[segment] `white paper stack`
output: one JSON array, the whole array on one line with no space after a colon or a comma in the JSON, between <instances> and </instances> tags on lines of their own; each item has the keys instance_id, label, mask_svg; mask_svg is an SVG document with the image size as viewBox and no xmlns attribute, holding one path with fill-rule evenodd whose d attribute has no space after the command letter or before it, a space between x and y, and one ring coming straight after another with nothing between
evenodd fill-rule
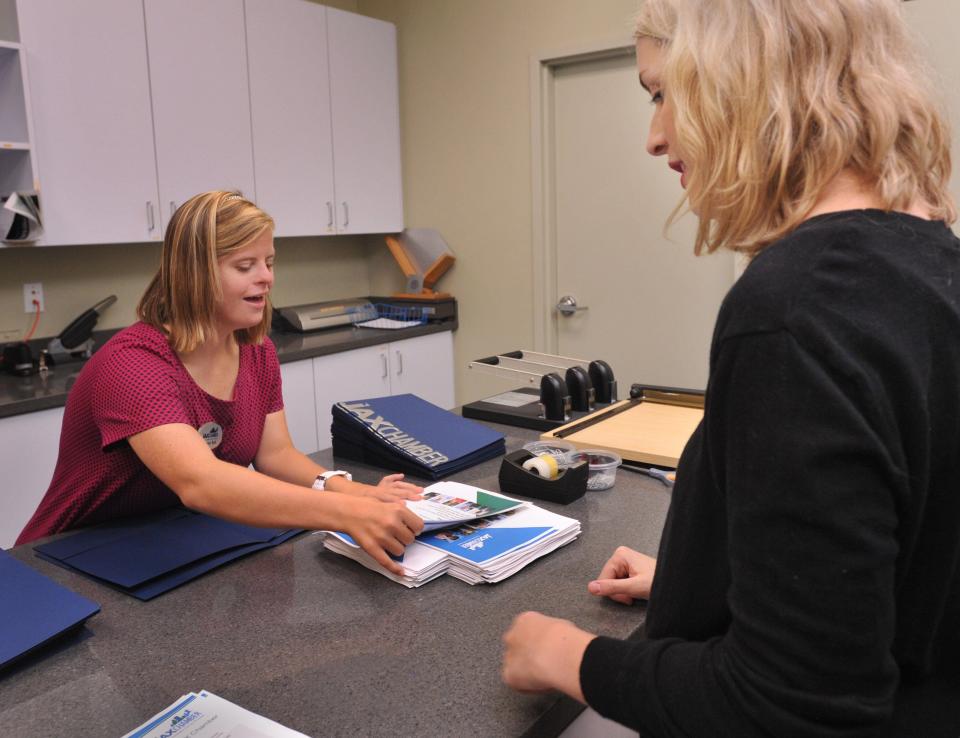
<instances>
[{"instance_id":1,"label":"white paper stack","mask_svg":"<svg viewBox=\"0 0 960 738\"><path fill-rule=\"evenodd\" d=\"M460 499L474 494L474 499L489 500L490 495L515 503L504 512L474 519L467 522L445 521L449 527L437 530L437 519L425 520L428 528L405 551L397 560L404 569L404 576L398 576L385 569L366 553L345 533L327 532L324 542L325 548L357 561L366 567L408 587L417 587L446 573L471 584L500 581L512 575L534 560L574 540L580 533L580 521L494 493L450 482L442 482L424 489L424 496L434 500L433 494L446 496L455 491ZM424 507L413 503L411 508L421 511Z\"/></svg>"},{"instance_id":2,"label":"white paper stack","mask_svg":"<svg viewBox=\"0 0 960 738\"><path fill-rule=\"evenodd\" d=\"M285 738L309 738L303 734L203 690L199 693L190 693L184 696L137 728L124 736L124 738L159 738L178 734L195 738Z\"/></svg>"},{"instance_id":3,"label":"white paper stack","mask_svg":"<svg viewBox=\"0 0 960 738\"><path fill-rule=\"evenodd\" d=\"M324 546L329 550L354 560L366 567L408 587L418 587L446 573L448 568L448 557L442 552L420 545L416 542L407 547L402 557L394 557L402 565L405 572L403 576L398 576L383 567L357 545L349 535L337 532L325 532Z\"/></svg>"},{"instance_id":4,"label":"white paper stack","mask_svg":"<svg viewBox=\"0 0 960 738\"><path fill-rule=\"evenodd\" d=\"M517 572L531 562L572 541L579 536L581 528L578 520L550 512L532 504L515 512L500 516L487 527L468 534L457 541L438 540L436 533L418 539L424 546L446 552L449 563L448 574L471 584L499 582ZM463 529L459 528L449 532L456 533Z\"/></svg>"}]
</instances>

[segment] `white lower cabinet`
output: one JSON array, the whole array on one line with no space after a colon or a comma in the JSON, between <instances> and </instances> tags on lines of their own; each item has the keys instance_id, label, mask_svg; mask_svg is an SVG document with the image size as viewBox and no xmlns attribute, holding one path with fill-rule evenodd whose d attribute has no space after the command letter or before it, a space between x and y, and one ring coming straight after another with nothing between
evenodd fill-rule
<instances>
[{"instance_id":1,"label":"white lower cabinet","mask_svg":"<svg viewBox=\"0 0 960 738\"><path fill-rule=\"evenodd\" d=\"M282 390L286 422L295 447L305 453L312 453L318 450L317 426L314 393L313 366L311 358L298 361L281 364Z\"/></svg>"},{"instance_id":2,"label":"white lower cabinet","mask_svg":"<svg viewBox=\"0 0 960 738\"><path fill-rule=\"evenodd\" d=\"M12 548L17 537L40 503L49 485L57 459L64 408L60 407L0 419L0 466L3 470L4 481L0 490L0 548Z\"/></svg>"},{"instance_id":3,"label":"white lower cabinet","mask_svg":"<svg viewBox=\"0 0 960 738\"><path fill-rule=\"evenodd\" d=\"M405 393L413 393L434 404L447 409L454 407L452 332L445 331L428 335L313 359L314 389L317 412L317 436L320 449L332 446L330 430L332 419L331 408L336 402Z\"/></svg>"},{"instance_id":4,"label":"white lower cabinet","mask_svg":"<svg viewBox=\"0 0 960 738\"><path fill-rule=\"evenodd\" d=\"M453 345L452 332L445 331L389 344L391 380L391 394L412 393L444 409L451 409L455 403L453 372Z\"/></svg>"}]
</instances>

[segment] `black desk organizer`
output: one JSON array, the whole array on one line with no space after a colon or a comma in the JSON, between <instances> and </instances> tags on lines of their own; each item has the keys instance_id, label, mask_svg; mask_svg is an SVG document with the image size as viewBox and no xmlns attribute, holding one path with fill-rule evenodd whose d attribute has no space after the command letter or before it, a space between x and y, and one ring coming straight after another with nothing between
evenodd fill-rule
<instances>
[{"instance_id":1,"label":"black desk organizer","mask_svg":"<svg viewBox=\"0 0 960 738\"><path fill-rule=\"evenodd\" d=\"M507 495L519 495L564 504L568 504L582 497L586 493L588 474L588 463L584 461L578 462L560 471L556 479L547 479L523 468L522 464L534 456L525 450L519 450L507 454L502 461L499 473L500 490Z\"/></svg>"},{"instance_id":2,"label":"black desk organizer","mask_svg":"<svg viewBox=\"0 0 960 738\"><path fill-rule=\"evenodd\" d=\"M588 369L578 365L541 374L539 391L532 387L521 387L512 391L512 395L530 395L530 402L520 405L499 403L496 396L462 405L461 413L464 417L539 430L551 430L617 402L617 383L608 362L600 360L589 361ZM530 354L522 349L472 361L470 367L489 373L507 372L502 376L511 376L512 369L503 366L501 359L514 359L525 362ZM535 359L531 359L531 367L544 367ZM554 357L563 361L571 361L562 357Z\"/></svg>"}]
</instances>

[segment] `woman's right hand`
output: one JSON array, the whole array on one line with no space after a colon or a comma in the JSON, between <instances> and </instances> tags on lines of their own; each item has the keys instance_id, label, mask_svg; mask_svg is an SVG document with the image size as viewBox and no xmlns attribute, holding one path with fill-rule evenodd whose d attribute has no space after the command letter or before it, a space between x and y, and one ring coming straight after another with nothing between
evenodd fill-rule
<instances>
[{"instance_id":1,"label":"woman's right hand","mask_svg":"<svg viewBox=\"0 0 960 738\"><path fill-rule=\"evenodd\" d=\"M348 496L343 530L356 541L358 545L380 564L395 574L403 575L403 570L399 563L390 558L390 554L400 556L423 528L423 520L400 502L384 502L371 497L360 497Z\"/></svg>"},{"instance_id":2,"label":"woman's right hand","mask_svg":"<svg viewBox=\"0 0 960 738\"><path fill-rule=\"evenodd\" d=\"M595 595L608 597L613 600L628 605L633 603L634 599L649 599L656 566L656 559L624 546L619 546L603 567L598 578L588 584L588 591Z\"/></svg>"}]
</instances>

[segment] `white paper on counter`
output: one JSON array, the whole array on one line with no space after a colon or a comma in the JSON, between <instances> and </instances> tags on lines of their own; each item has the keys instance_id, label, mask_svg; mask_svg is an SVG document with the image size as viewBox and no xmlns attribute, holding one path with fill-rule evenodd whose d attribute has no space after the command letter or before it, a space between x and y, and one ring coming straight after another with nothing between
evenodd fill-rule
<instances>
[{"instance_id":1,"label":"white paper on counter","mask_svg":"<svg viewBox=\"0 0 960 738\"><path fill-rule=\"evenodd\" d=\"M184 696L137 728L124 736L124 738L156 738L181 735L193 738L306 738L310 737L203 690L199 693L191 693Z\"/></svg>"}]
</instances>

